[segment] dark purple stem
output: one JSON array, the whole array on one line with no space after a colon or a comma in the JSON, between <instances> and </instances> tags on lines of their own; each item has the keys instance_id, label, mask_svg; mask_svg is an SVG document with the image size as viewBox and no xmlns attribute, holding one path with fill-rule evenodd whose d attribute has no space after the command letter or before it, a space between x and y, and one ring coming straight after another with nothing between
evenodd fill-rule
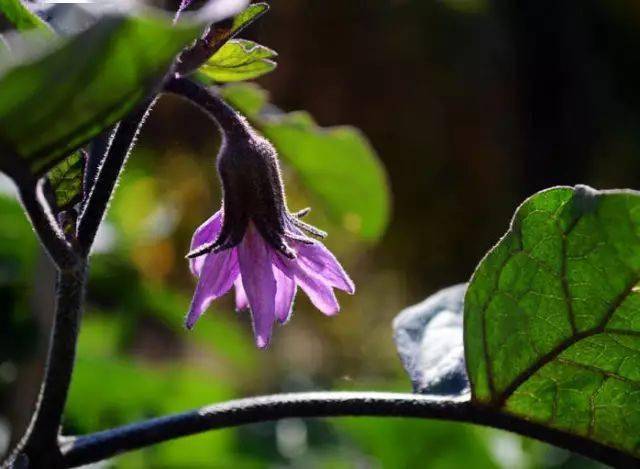
<instances>
[{"instance_id":1,"label":"dark purple stem","mask_svg":"<svg viewBox=\"0 0 640 469\"><path fill-rule=\"evenodd\" d=\"M247 122L230 106L214 92L186 78L173 78L166 83L163 90L186 98L206 111L211 114L215 121L221 129L224 137L249 138L251 130Z\"/></svg>"},{"instance_id":2,"label":"dark purple stem","mask_svg":"<svg viewBox=\"0 0 640 469\"><path fill-rule=\"evenodd\" d=\"M33 181L21 184L19 184L19 191L20 199L24 208L39 239L56 266L60 269L66 269L71 267L77 262L77 258L65 236L57 222L47 202L43 193L43 180L37 182Z\"/></svg>"},{"instance_id":3,"label":"dark purple stem","mask_svg":"<svg viewBox=\"0 0 640 469\"><path fill-rule=\"evenodd\" d=\"M395 393L357 392L317 392L275 395L236 400L213 405L192 411L125 426L85 436L69 439L62 443L62 451L65 464L72 467L102 460L127 451L138 449L180 437L217 429L233 427L245 424L297 417L377 416L382 417L412 417L474 423L511 431L552 444L616 467L636 467L640 461L632 456L615 449L582 437L563 432L473 403L467 396L458 398Z\"/></svg>"},{"instance_id":4,"label":"dark purple stem","mask_svg":"<svg viewBox=\"0 0 640 469\"><path fill-rule=\"evenodd\" d=\"M59 428L71 381L75 360L77 340L81 318L86 276L86 265L82 260L72 269L58 272L55 318L51 338L44 378L31 422L25 435L12 454L11 460L19 467L40 468L53 468L64 467L58 441Z\"/></svg>"}]
</instances>

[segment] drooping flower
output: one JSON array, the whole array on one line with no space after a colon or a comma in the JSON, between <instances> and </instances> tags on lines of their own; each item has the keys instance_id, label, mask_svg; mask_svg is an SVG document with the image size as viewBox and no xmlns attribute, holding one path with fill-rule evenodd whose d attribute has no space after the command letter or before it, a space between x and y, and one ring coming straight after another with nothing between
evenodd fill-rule
<instances>
[{"instance_id":1,"label":"drooping flower","mask_svg":"<svg viewBox=\"0 0 640 469\"><path fill-rule=\"evenodd\" d=\"M189 255L191 272L199 279L186 322L187 328L192 328L211 303L234 287L237 310L250 309L257 347L264 348L269 344L274 322L286 323L291 316L293 303L298 286L307 294L314 306L327 315L335 315L340 308L333 289L337 288L351 294L355 291L354 284L332 253L318 239L311 239L309 235L321 238L327 234L300 220L309 210L292 214L286 207L285 196L275 149L267 140L257 134L244 119L215 95L209 95L209 101L201 97L223 131L223 142L217 160L217 169L222 183L223 195L223 207L197 229L193 237Z\"/></svg>"},{"instance_id":2,"label":"drooping flower","mask_svg":"<svg viewBox=\"0 0 640 469\"><path fill-rule=\"evenodd\" d=\"M190 329L213 301L235 287L235 300L238 311L249 308L251 312L256 343L259 348L266 347L270 340L273 326L276 321L283 324L289 320L298 285L307 294L314 306L327 315L335 315L340 309L333 287L353 294L354 285L337 260L325 246L318 241L309 242L296 239L305 235L292 223L289 228L296 238L290 240L291 249L297 256L293 258L288 257L268 243L250 220L243 238L237 246L191 259L190 264L192 272L199 280L186 323ZM222 229L224 212L220 209L195 232L192 243L192 249L196 250L200 247L216 240Z\"/></svg>"}]
</instances>

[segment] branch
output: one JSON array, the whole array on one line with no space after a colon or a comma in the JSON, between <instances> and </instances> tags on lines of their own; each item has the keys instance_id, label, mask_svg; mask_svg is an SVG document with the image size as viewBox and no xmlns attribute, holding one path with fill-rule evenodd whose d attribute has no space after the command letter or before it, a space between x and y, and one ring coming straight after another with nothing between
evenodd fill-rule
<instances>
[{"instance_id":1,"label":"branch","mask_svg":"<svg viewBox=\"0 0 640 469\"><path fill-rule=\"evenodd\" d=\"M83 301L86 271L85 263L81 260L75 269L58 272L56 312L50 343L45 374L34 413L28 429L10 458L18 463L27 462L27 467L58 467L61 457L58 441L59 428L70 384L75 361L76 347Z\"/></svg>"},{"instance_id":2,"label":"branch","mask_svg":"<svg viewBox=\"0 0 640 469\"><path fill-rule=\"evenodd\" d=\"M119 176L134 145L137 136L155 100L155 97L144 102L133 112L120 122L102 163L99 169L94 183L78 222L77 236L81 252L87 255L93 243L98 229L103 219Z\"/></svg>"},{"instance_id":3,"label":"branch","mask_svg":"<svg viewBox=\"0 0 640 469\"><path fill-rule=\"evenodd\" d=\"M43 189L44 180L35 181L32 175L23 177L16 179L20 198L23 206L38 237L55 264L59 270L64 270L69 268L76 264L78 259L71 246L65 238L64 234L56 221L44 196Z\"/></svg>"},{"instance_id":4,"label":"branch","mask_svg":"<svg viewBox=\"0 0 640 469\"><path fill-rule=\"evenodd\" d=\"M142 448L169 440L210 430L293 417L375 416L427 418L480 424L511 431L555 445L616 467L635 467L639 460L620 451L585 438L556 430L473 403L467 395L459 398L395 393L357 392L316 392L266 396L230 401L175 415L163 417L88 435L65 440L62 445L63 461L69 468L103 460L124 452Z\"/></svg>"},{"instance_id":5,"label":"branch","mask_svg":"<svg viewBox=\"0 0 640 469\"><path fill-rule=\"evenodd\" d=\"M58 269L65 269L76 263L77 258L71 246L67 241L59 225L56 220L44 195L43 188L44 181L36 178L22 159L12 150L0 142L0 170L9 175L16 185L22 205L40 241Z\"/></svg>"}]
</instances>

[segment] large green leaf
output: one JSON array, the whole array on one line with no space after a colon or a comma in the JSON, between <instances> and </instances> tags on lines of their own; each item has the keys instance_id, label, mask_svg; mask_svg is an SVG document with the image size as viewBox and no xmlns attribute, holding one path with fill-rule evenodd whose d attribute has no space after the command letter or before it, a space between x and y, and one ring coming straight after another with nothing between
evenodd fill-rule
<instances>
[{"instance_id":1,"label":"large green leaf","mask_svg":"<svg viewBox=\"0 0 640 469\"><path fill-rule=\"evenodd\" d=\"M527 200L517 211L508 232L481 262L472 279L465 300L464 325L466 359L474 400L552 427L583 436L640 456L640 290L640 193L629 191L598 191L582 186L574 188L555 188L540 193Z\"/></svg>"},{"instance_id":2,"label":"large green leaf","mask_svg":"<svg viewBox=\"0 0 640 469\"><path fill-rule=\"evenodd\" d=\"M273 71L276 67L276 63L271 59L277 56L275 51L249 40L239 39L229 41L217 52L198 70L200 79L209 83L214 82L232 82L252 79Z\"/></svg>"},{"instance_id":3,"label":"large green leaf","mask_svg":"<svg viewBox=\"0 0 640 469\"><path fill-rule=\"evenodd\" d=\"M164 74L178 52L198 35L201 28L195 25L172 27L171 22L164 18L133 16L107 16L90 28L34 62L29 62L8 71L0 80L0 143L28 161L34 172L41 173L124 116L147 94L158 78Z\"/></svg>"},{"instance_id":4,"label":"large green leaf","mask_svg":"<svg viewBox=\"0 0 640 469\"><path fill-rule=\"evenodd\" d=\"M366 239L375 239L382 235L388 223L390 202L387 178L383 166L365 136L357 129L347 126L327 128L319 127L307 112L280 113L270 105L268 113L264 112L268 99L267 93L255 85L239 84L225 87L222 92L226 99L242 112L273 142L283 159L296 170L307 188L323 202L332 216L345 227Z\"/></svg>"}]
</instances>

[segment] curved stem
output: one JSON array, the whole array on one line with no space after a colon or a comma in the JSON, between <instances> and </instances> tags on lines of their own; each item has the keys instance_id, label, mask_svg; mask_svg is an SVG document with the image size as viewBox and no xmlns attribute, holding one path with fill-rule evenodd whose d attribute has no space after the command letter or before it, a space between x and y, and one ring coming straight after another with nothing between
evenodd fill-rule
<instances>
[{"instance_id":1,"label":"curved stem","mask_svg":"<svg viewBox=\"0 0 640 469\"><path fill-rule=\"evenodd\" d=\"M613 466L635 467L639 461L628 454L585 438L556 430L474 403L466 395L459 398L395 393L357 392L317 392L274 395L236 400L213 405L188 412L159 418L67 440L62 443L63 459L68 468L99 461L127 451L138 449L176 438L211 430L292 417L370 416L427 418L480 424L516 432L569 450Z\"/></svg>"},{"instance_id":2,"label":"curved stem","mask_svg":"<svg viewBox=\"0 0 640 469\"><path fill-rule=\"evenodd\" d=\"M251 134L251 129L245 118L242 116L230 106L218 95L205 87L186 78L178 78L174 77L165 84L164 91L172 93L183 97L197 105L211 115L213 119L222 130L222 134L227 136L235 134L240 138L246 137Z\"/></svg>"},{"instance_id":3,"label":"curved stem","mask_svg":"<svg viewBox=\"0 0 640 469\"><path fill-rule=\"evenodd\" d=\"M21 202L37 235L48 254L59 269L66 269L73 266L78 260L76 255L61 229L55 219L43 194L43 180L36 182L30 175L25 177L17 184Z\"/></svg>"},{"instance_id":4,"label":"curved stem","mask_svg":"<svg viewBox=\"0 0 640 469\"><path fill-rule=\"evenodd\" d=\"M44 377L33 417L25 435L13 453L12 459L26 462L28 467L62 467L61 456L58 441L59 428L73 372L84 293L86 272L85 263L81 262L74 270L58 271L56 312Z\"/></svg>"}]
</instances>

